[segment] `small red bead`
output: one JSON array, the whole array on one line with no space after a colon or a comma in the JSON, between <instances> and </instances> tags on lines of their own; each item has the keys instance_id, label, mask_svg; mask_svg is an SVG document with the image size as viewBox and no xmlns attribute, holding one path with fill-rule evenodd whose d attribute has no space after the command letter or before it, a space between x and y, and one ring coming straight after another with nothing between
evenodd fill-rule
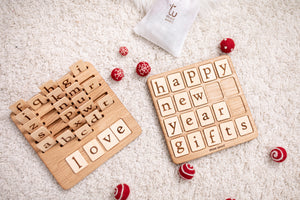
<instances>
[{"instance_id":1,"label":"small red bead","mask_svg":"<svg viewBox=\"0 0 300 200\"><path fill-rule=\"evenodd\" d=\"M138 75L143 76L143 77L148 75L150 73L151 69L150 65L146 62L145 61L141 61L143 62L140 62L137 64L136 71Z\"/></svg>"},{"instance_id":2,"label":"small red bead","mask_svg":"<svg viewBox=\"0 0 300 200\"><path fill-rule=\"evenodd\" d=\"M125 184L120 184L116 186L114 193L114 198L117 200L126 200L128 197L130 193L130 189L128 185L124 183Z\"/></svg>"},{"instance_id":3,"label":"small red bead","mask_svg":"<svg viewBox=\"0 0 300 200\"><path fill-rule=\"evenodd\" d=\"M273 161L278 162L282 162L287 158L287 154L286 150L282 147L277 147L273 149L272 149L270 153L270 156Z\"/></svg>"},{"instance_id":4,"label":"small red bead","mask_svg":"<svg viewBox=\"0 0 300 200\"><path fill-rule=\"evenodd\" d=\"M127 47L123 46L121 48L120 46L119 52L122 56L126 56L128 54L128 50Z\"/></svg>"},{"instance_id":5,"label":"small red bead","mask_svg":"<svg viewBox=\"0 0 300 200\"><path fill-rule=\"evenodd\" d=\"M184 163L186 164L182 164L179 169L179 175L184 179L191 179L193 178L195 174L195 170L193 166L190 164Z\"/></svg>"},{"instance_id":6,"label":"small red bead","mask_svg":"<svg viewBox=\"0 0 300 200\"><path fill-rule=\"evenodd\" d=\"M230 38L226 38L222 40L220 44L220 48L222 52L227 53L229 53L233 51L235 47L235 45L234 41Z\"/></svg>"},{"instance_id":7,"label":"small red bead","mask_svg":"<svg viewBox=\"0 0 300 200\"><path fill-rule=\"evenodd\" d=\"M114 68L116 69L113 69L111 73L111 77L116 81L120 81L124 76L124 71L123 70L119 68Z\"/></svg>"}]
</instances>

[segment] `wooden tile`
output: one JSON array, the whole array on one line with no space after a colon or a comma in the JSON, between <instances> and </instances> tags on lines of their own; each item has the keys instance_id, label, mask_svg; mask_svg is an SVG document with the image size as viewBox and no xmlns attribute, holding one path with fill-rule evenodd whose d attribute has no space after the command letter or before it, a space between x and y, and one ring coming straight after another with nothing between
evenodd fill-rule
<instances>
[{"instance_id":1,"label":"wooden tile","mask_svg":"<svg viewBox=\"0 0 300 200\"><path fill-rule=\"evenodd\" d=\"M108 151L118 144L119 142L117 138L109 128L106 129L97 136L99 140L106 150Z\"/></svg>"},{"instance_id":2,"label":"wooden tile","mask_svg":"<svg viewBox=\"0 0 300 200\"><path fill-rule=\"evenodd\" d=\"M83 83L82 84L83 88L87 94L89 94L100 86L99 80L95 77L93 78L92 78Z\"/></svg>"},{"instance_id":3,"label":"wooden tile","mask_svg":"<svg viewBox=\"0 0 300 200\"><path fill-rule=\"evenodd\" d=\"M181 93L174 95L174 98L176 106L178 111L183 111L191 108L191 104L189 99L188 94L187 92L182 92L184 93Z\"/></svg>"},{"instance_id":4,"label":"wooden tile","mask_svg":"<svg viewBox=\"0 0 300 200\"><path fill-rule=\"evenodd\" d=\"M248 116L245 116L235 119L235 122L238 129L240 135L243 136L245 135L253 132L252 126L249 120Z\"/></svg>"},{"instance_id":5,"label":"wooden tile","mask_svg":"<svg viewBox=\"0 0 300 200\"><path fill-rule=\"evenodd\" d=\"M108 94L98 100L97 103L97 104L100 108L101 111L103 111L115 102L113 101L112 97Z\"/></svg>"},{"instance_id":6,"label":"wooden tile","mask_svg":"<svg viewBox=\"0 0 300 200\"><path fill-rule=\"evenodd\" d=\"M199 68L199 69L202 79L205 83L216 79L216 77L212 64L208 63L210 64L201 65Z\"/></svg>"},{"instance_id":7,"label":"wooden tile","mask_svg":"<svg viewBox=\"0 0 300 200\"><path fill-rule=\"evenodd\" d=\"M206 104L207 102L207 98L205 93L203 89L203 87L198 87L189 91L193 102L193 104L195 107Z\"/></svg>"},{"instance_id":8,"label":"wooden tile","mask_svg":"<svg viewBox=\"0 0 300 200\"><path fill-rule=\"evenodd\" d=\"M181 128L180 123L177 116L175 116L164 120L164 124L169 137L172 137L178 135L182 133L182 129Z\"/></svg>"},{"instance_id":9,"label":"wooden tile","mask_svg":"<svg viewBox=\"0 0 300 200\"><path fill-rule=\"evenodd\" d=\"M160 110L161 116L167 116L175 113L175 110L171 97L165 97L167 98L160 99L156 102L158 102L158 106Z\"/></svg>"},{"instance_id":10,"label":"wooden tile","mask_svg":"<svg viewBox=\"0 0 300 200\"><path fill-rule=\"evenodd\" d=\"M110 126L110 128L112 131L120 141L127 137L128 135L132 133L131 131L122 119L119 120Z\"/></svg>"},{"instance_id":11,"label":"wooden tile","mask_svg":"<svg viewBox=\"0 0 300 200\"><path fill-rule=\"evenodd\" d=\"M47 97L53 104L55 103L64 97L65 97L65 93L63 92L61 88L58 87L56 88L49 93L48 92Z\"/></svg>"},{"instance_id":12,"label":"wooden tile","mask_svg":"<svg viewBox=\"0 0 300 200\"><path fill-rule=\"evenodd\" d=\"M219 100L223 98L223 95L220 88L219 83L215 82L216 83L213 83L206 85L205 89L208 99L208 101L212 102L215 101Z\"/></svg>"},{"instance_id":13,"label":"wooden tile","mask_svg":"<svg viewBox=\"0 0 300 200\"><path fill-rule=\"evenodd\" d=\"M92 130L89 126L88 124L84 124L84 125L77 129L74 133L80 140L87 136L88 135L92 132Z\"/></svg>"},{"instance_id":14,"label":"wooden tile","mask_svg":"<svg viewBox=\"0 0 300 200\"><path fill-rule=\"evenodd\" d=\"M88 100L88 101L79 107L78 109L83 116L87 116L89 114L97 108L96 104L91 100Z\"/></svg>"},{"instance_id":15,"label":"wooden tile","mask_svg":"<svg viewBox=\"0 0 300 200\"><path fill-rule=\"evenodd\" d=\"M236 83L233 77L229 78L228 78L221 81L220 83L222 90L223 93L225 97L228 97L239 93L239 91L237 87Z\"/></svg>"},{"instance_id":16,"label":"wooden tile","mask_svg":"<svg viewBox=\"0 0 300 200\"><path fill-rule=\"evenodd\" d=\"M224 102L220 102L212 105L217 121L221 121L227 119L231 118L230 117L230 114L227 107L226 103L223 101Z\"/></svg>"},{"instance_id":17,"label":"wooden tile","mask_svg":"<svg viewBox=\"0 0 300 200\"><path fill-rule=\"evenodd\" d=\"M85 103L89 100L89 98L85 93L83 90L82 92L81 92L72 98L72 101L77 108L84 104Z\"/></svg>"},{"instance_id":18,"label":"wooden tile","mask_svg":"<svg viewBox=\"0 0 300 200\"><path fill-rule=\"evenodd\" d=\"M44 95L46 95L52 91L56 88L58 87L57 83L51 80L49 80L49 81L40 86L39 88Z\"/></svg>"},{"instance_id":19,"label":"wooden tile","mask_svg":"<svg viewBox=\"0 0 300 200\"><path fill-rule=\"evenodd\" d=\"M84 169L84 168L88 166L88 163L87 162L82 155L79 150L77 150L66 158L66 161L69 165L75 174L76 173L77 173Z\"/></svg>"},{"instance_id":20,"label":"wooden tile","mask_svg":"<svg viewBox=\"0 0 300 200\"><path fill-rule=\"evenodd\" d=\"M95 139L92 140L83 146L83 148L91 160L92 161L94 161L101 157L105 152L98 141Z\"/></svg>"},{"instance_id":21,"label":"wooden tile","mask_svg":"<svg viewBox=\"0 0 300 200\"><path fill-rule=\"evenodd\" d=\"M86 119L79 114L80 115L78 115L69 121L68 124L69 125L71 129L76 130L86 123Z\"/></svg>"},{"instance_id":22,"label":"wooden tile","mask_svg":"<svg viewBox=\"0 0 300 200\"><path fill-rule=\"evenodd\" d=\"M219 132L216 126L211 127L206 129L204 129L204 133L207 143L208 146L213 146L221 143L221 139L219 133Z\"/></svg>"},{"instance_id":23,"label":"wooden tile","mask_svg":"<svg viewBox=\"0 0 300 200\"><path fill-rule=\"evenodd\" d=\"M39 120L38 118L33 118L27 122L23 125L23 128L30 133L32 133L40 127L42 126L42 124Z\"/></svg>"},{"instance_id":24,"label":"wooden tile","mask_svg":"<svg viewBox=\"0 0 300 200\"><path fill-rule=\"evenodd\" d=\"M171 91L173 92L181 90L185 88L185 86L182 78L180 73L176 73L174 74L168 75L167 77L170 87Z\"/></svg>"},{"instance_id":25,"label":"wooden tile","mask_svg":"<svg viewBox=\"0 0 300 200\"><path fill-rule=\"evenodd\" d=\"M157 96L158 97L169 93L169 89L168 88L164 77L160 77L162 78L158 78L151 81L152 85L155 96Z\"/></svg>"},{"instance_id":26,"label":"wooden tile","mask_svg":"<svg viewBox=\"0 0 300 200\"><path fill-rule=\"evenodd\" d=\"M13 112L12 113L16 114L20 113L24 110L29 107L28 103L26 102L22 99L19 100L10 106L9 105L9 109Z\"/></svg>"},{"instance_id":27,"label":"wooden tile","mask_svg":"<svg viewBox=\"0 0 300 200\"><path fill-rule=\"evenodd\" d=\"M243 114L247 111L246 110L245 106L240 96L236 96L238 97L234 97L228 100L227 102L230 112L232 115L233 116L237 116L241 114Z\"/></svg>"},{"instance_id":28,"label":"wooden tile","mask_svg":"<svg viewBox=\"0 0 300 200\"><path fill-rule=\"evenodd\" d=\"M228 62L227 59L223 59L221 60L215 61L215 65L217 70L218 75L220 78L228 76L232 74L232 71L231 70Z\"/></svg>"},{"instance_id":29,"label":"wooden tile","mask_svg":"<svg viewBox=\"0 0 300 200\"><path fill-rule=\"evenodd\" d=\"M232 121L227 121L229 122L221 123L220 125L220 129L224 140L227 141L237 138L237 135L235 130L234 125Z\"/></svg>"},{"instance_id":30,"label":"wooden tile","mask_svg":"<svg viewBox=\"0 0 300 200\"><path fill-rule=\"evenodd\" d=\"M187 135L188 140L192 151L195 152L205 148L205 145L202 137L200 131L198 131Z\"/></svg>"},{"instance_id":31,"label":"wooden tile","mask_svg":"<svg viewBox=\"0 0 300 200\"><path fill-rule=\"evenodd\" d=\"M94 110L94 111L89 114L90 115L85 116L85 118L88 124L91 126L96 123L103 118L103 116L98 110Z\"/></svg>"},{"instance_id":32,"label":"wooden tile","mask_svg":"<svg viewBox=\"0 0 300 200\"><path fill-rule=\"evenodd\" d=\"M41 126L32 133L30 135L35 141L39 142L43 140L45 138L50 135L50 131L46 128L47 127Z\"/></svg>"},{"instance_id":33,"label":"wooden tile","mask_svg":"<svg viewBox=\"0 0 300 200\"><path fill-rule=\"evenodd\" d=\"M200 125L203 127L214 123L215 122L210 108L208 107L210 106L206 106L206 107L201 108L197 110L197 114L200 121Z\"/></svg>"},{"instance_id":34,"label":"wooden tile","mask_svg":"<svg viewBox=\"0 0 300 200\"><path fill-rule=\"evenodd\" d=\"M55 103L53 105L58 112L61 113L68 108L69 108L69 107L71 104L68 98L64 97Z\"/></svg>"},{"instance_id":35,"label":"wooden tile","mask_svg":"<svg viewBox=\"0 0 300 200\"><path fill-rule=\"evenodd\" d=\"M23 111L16 115L16 119L22 124L23 124L36 117L36 114L31 109L27 108L23 110Z\"/></svg>"},{"instance_id":36,"label":"wooden tile","mask_svg":"<svg viewBox=\"0 0 300 200\"><path fill-rule=\"evenodd\" d=\"M61 78L57 81L58 86L63 90L64 90L70 86L74 83L74 80L71 74L67 74Z\"/></svg>"},{"instance_id":37,"label":"wooden tile","mask_svg":"<svg viewBox=\"0 0 300 200\"><path fill-rule=\"evenodd\" d=\"M73 75L76 76L83 72L83 71L87 70L87 68L85 64L81 59L80 61L79 61L75 63L69 67Z\"/></svg>"},{"instance_id":38,"label":"wooden tile","mask_svg":"<svg viewBox=\"0 0 300 200\"><path fill-rule=\"evenodd\" d=\"M67 123L68 122L72 119L77 115L78 115L78 114L74 107L70 106L72 107L69 107L61 113L59 115L62 120Z\"/></svg>"},{"instance_id":39,"label":"wooden tile","mask_svg":"<svg viewBox=\"0 0 300 200\"><path fill-rule=\"evenodd\" d=\"M37 110L39 108L43 105L47 103L48 102L48 98L43 95L41 95L40 93L38 94L33 97L27 102L29 105L33 110Z\"/></svg>"},{"instance_id":40,"label":"wooden tile","mask_svg":"<svg viewBox=\"0 0 300 200\"><path fill-rule=\"evenodd\" d=\"M75 136L70 130L69 130L64 131L62 134L61 134L56 137L57 142L61 145L63 146L64 145L69 142L76 137Z\"/></svg>"},{"instance_id":41,"label":"wooden tile","mask_svg":"<svg viewBox=\"0 0 300 200\"><path fill-rule=\"evenodd\" d=\"M56 142L51 136L47 136L46 138L39 142L36 146L37 148L43 152L46 152L47 151L56 144Z\"/></svg>"},{"instance_id":42,"label":"wooden tile","mask_svg":"<svg viewBox=\"0 0 300 200\"><path fill-rule=\"evenodd\" d=\"M195 116L194 113L195 112L187 112L189 113L185 113L180 115L183 126L185 131L190 131L198 128L199 127Z\"/></svg>"},{"instance_id":43,"label":"wooden tile","mask_svg":"<svg viewBox=\"0 0 300 200\"><path fill-rule=\"evenodd\" d=\"M189 152L186 142L184 138L185 137L178 137L178 138L171 140L171 144L173 152L175 156L176 157L180 157L188 154Z\"/></svg>"},{"instance_id":44,"label":"wooden tile","mask_svg":"<svg viewBox=\"0 0 300 200\"><path fill-rule=\"evenodd\" d=\"M200 85L201 81L200 80L199 75L196 68L192 68L184 71L183 72L186 82L187 86L190 87L198 85Z\"/></svg>"},{"instance_id":45,"label":"wooden tile","mask_svg":"<svg viewBox=\"0 0 300 200\"><path fill-rule=\"evenodd\" d=\"M82 87L80 86L78 82L74 82L72 85L65 89L65 93L69 96L68 97L72 98L78 94L82 91Z\"/></svg>"}]
</instances>

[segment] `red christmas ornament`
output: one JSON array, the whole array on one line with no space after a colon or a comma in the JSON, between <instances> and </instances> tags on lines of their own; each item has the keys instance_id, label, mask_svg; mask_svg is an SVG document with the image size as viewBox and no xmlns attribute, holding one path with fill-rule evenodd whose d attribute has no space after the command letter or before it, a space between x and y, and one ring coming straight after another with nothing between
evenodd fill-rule
<instances>
[{"instance_id":1,"label":"red christmas ornament","mask_svg":"<svg viewBox=\"0 0 300 200\"><path fill-rule=\"evenodd\" d=\"M119 52L122 56L126 56L128 54L128 50L127 47L123 46L121 48L120 46Z\"/></svg>"},{"instance_id":2,"label":"red christmas ornament","mask_svg":"<svg viewBox=\"0 0 300 200\"><path fill-rule=\"evenodd\" d=\"M138 75L143 76L143 77L148 75L150 73L151 69L150 65L146 62L145 61L141 61L143 62L140 62L137 64L136 71Z\"/></svg>"},{"instance_id":3,"label":"red christmas ornament","mask_svg":"<svg viewBox=\"0 0 300 200\"><path fill-rule=\"evenodd\" d=\"M184 179L188 179L188 180L193 178L195 173L195 170L191 164L190 164L184 163L186 164L182 164L179 169L179 175Z\"/></svg>"},{"instance_id":4,"label":"red christmas ornament","mask_svg":"<svg viewBox=\"0 0 300 200\"><path fill-rule=\"evenodd\" d=\"M273 161L278 162L282 162L287 158L287 154L286 150L282 147L277 147L273 149L272 149L270 153L270 155Z\"/></svg>"},{"instance_id":5,"label":"red christmas ornament","mask_svg":"<svg viewBox=\"0 0 300 200\"><path fill-rule=\"evenodd\" d=\"M128 185L124 183L125 184L120 184L116 186L114 193L114 198L117 200L126 200L128 197L130 193L130 189Z\"/></svg>"},{"instance_id":6,"label":"red christmas ornament","mask_svg":"<svg viewBox=\"0 0 300 200\"><path fill-rule=\"evenodd\" d=\"M234 41L230 38L226 38L222 40L220 44L220 48L222 52L227 53L229 53L233 51L235 47L235 45Z\"/></svg>"},{"instance_id":7,"label":"red christmas ornament","mask_svg":"<svg viewBox=\"0 0 300 200\"><path fill-rule=\"evenodd\" d=\"M123 70L119 68L114 68L116 69L113 69L111 73L111 77L116 81L120 81L124 76L124 71Z\"/></svg>"},{"instance_id":8,"label":"red christmas ornament","mask_svg":"<svg viewBox=\"0 0 300 200\"><path fill-rule=\"evenodd\" d=\"M225 200L234 200L236 199L228 198Z\"/></svg>"}]
</instances>

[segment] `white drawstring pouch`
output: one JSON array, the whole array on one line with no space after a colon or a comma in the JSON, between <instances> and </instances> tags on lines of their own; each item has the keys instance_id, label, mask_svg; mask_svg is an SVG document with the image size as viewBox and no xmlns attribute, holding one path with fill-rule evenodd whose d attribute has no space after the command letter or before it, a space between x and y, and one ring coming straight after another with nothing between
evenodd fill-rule
<instances>
[{"instance_id":1,"label":"white drawstring pouch","mask_svg":"<svg viewBox=\"0 0 300 200\"><path fill-rule=\"evenodd\" d=\"M210 10L216 0L156 0L146 15L134 29L135 33L143 37L164 49L168 52L176 57L180 55L187 34L197 15L199 10L200 10L206 13Z\"/></svg>"}]
</instances>

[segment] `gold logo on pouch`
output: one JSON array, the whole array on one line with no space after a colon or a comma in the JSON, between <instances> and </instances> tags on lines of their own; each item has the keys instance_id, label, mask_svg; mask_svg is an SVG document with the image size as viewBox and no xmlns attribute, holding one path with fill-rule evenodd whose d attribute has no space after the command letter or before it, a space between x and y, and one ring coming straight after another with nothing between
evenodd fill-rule
<instances>
[{"instance_id":1,"label":"gold logo on pouch","mask_svg":"<svg viewBox=\"0 0 300 200\"><path fill-rule=\"evenodd\" d=\"M167 16L166 14L166 16L165 20L168 22L173 23L177 15L177 12L175 10L176 6L173 4L175 3L171 4L170 5L169 11Z\"/></svg>"}]
</instances>

